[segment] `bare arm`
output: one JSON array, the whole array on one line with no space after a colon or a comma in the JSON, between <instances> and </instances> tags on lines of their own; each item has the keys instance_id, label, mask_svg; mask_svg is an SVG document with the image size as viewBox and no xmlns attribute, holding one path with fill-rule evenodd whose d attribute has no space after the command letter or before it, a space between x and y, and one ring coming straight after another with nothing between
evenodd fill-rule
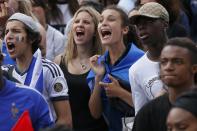
<instances>
[{"instance_id":1,"label":"bare arm","mask_svg":"<svg viewBox=\"0 0 197 131\"><path fill-rule=\"evenodd\" d=\"M59 65L60 65L61 60L61 56L63 56L63 54L59 54L61 55L56 56L54 60L55 63Z\"/></svg>"},{"instance_id":2,"label":"bare arm","mask_svg":"<svg viewBox=\"0 0 197 131\"><path fill-rule=\"evenodd\" d=\"M129 92L126 90L122 88L121 88L118 94L118 97L124 101L131 106L133 106L133 104L131 92Z\"/></svg>"},{"instance_id":3,"label":"bare arm","mask_svg":"<svg viewBox=\"0 0 197 131\"><path fill-rule=\"evenodd\" d=\"M89 107L91 114L94 118L99 118L101 116L102 112L102 108L101 95L100 97L101 91L101 87L99 85L100 78L96 77L95 80L95 84L93 92L91 95L89 102Z\"/></svg>"},{"instance_id":4,"label":"bare arm","mask_svg":"<svg viewBox=\"0 0 197 131\"><path fill-rule=\"evenodd\" d=\"M103 65L102 64L98 64L97 62L99 57L99 55L96 55L90 58L90 64L92 69L95 73L96 74L95 76L94 89L91 95L89 102L89 108L91 113L94 118L99 118L101 116L102 112L102 108L101 93L101 85L100 87L99 83L102 79L105 72L105 69Z\"/></svg>"},{"instance_id":5,"label":"bare arm","mask_svg":"<svg viewBox=\"0 0 197 131\"><path fill-rule=\"evenodd\" d=\"M59 125L65 125L69 127L70 128L72 128L72 117L69 101L67 100L63 100L59 101L53 101L53 105L57 116L57 119L56 124Z\"/></svg>"}]
</instances>

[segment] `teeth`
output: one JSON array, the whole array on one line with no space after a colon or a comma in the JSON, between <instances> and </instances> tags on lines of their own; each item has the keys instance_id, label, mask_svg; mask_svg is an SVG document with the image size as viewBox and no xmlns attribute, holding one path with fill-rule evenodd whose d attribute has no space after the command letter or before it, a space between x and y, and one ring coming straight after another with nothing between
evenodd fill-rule
<instances>
[{"instance_id":1,"label":"teeth","mask_svg":"<svg viewBox=\"0 0 197 131\"><path fill-rule=\"evenodd\" d=\"M79 36L81 36L85 34L84 31L78 30L77 32L76 30L76 35Z\"/></svg>"},{"instance_id":2,"label":"teeth","mask_svg":"<svg viewBox=\"0 0 197 131\"><path fill-rule=\"evenodd\" d=\"M144 39L148 37L148 35L144 35L140 36L140 39Z\"/></svg>"},{"instance_id":3,"label":"teeth","mask_svg":"<svg viewBox=\"0 0 197 131\"><path fill-rule=\"evenodd\" d=\"M104 38L109 37L107 36L111 36L111 32L108 30L102 30L101 33Z\"/></svg>"},{"instance_id":4,"label":"teeth","mask_svg":"<svg viewBox=\"0 0 197 131\"><path fill-rule=\"evenodd\" d=\"M15 46L12 42L8 42L10 43L7 43L7 46L9 50L16 48L15 47Z\"/></svg>"}]
</instances>

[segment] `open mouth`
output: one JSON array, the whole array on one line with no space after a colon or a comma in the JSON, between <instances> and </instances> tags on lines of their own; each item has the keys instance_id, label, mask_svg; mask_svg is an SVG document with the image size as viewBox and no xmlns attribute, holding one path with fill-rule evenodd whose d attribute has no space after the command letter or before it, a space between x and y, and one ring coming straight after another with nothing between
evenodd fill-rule
<instances>
[{"instance_id":1,"label":"open mouth","mask_svg":"<svg viewBox=\"0 0 197 131\"><path fill-rule=\"evenodd\" d=\"M139 35L140 39L142 40L148 38L148 34L144 33L143 33Z\"/></svg>"},{"instance_id":2,"label":"open mouth","mask_svg":"<svg viewBox=\"0 0 197 131\"><path fill-rule=\"evenodd\" d=\"M145 39L149 36L146 35L142 35L144 36L140 36L140 39Z\"/></svg>"},{"instance_id":3,"label":"open mouth","mask_svg":"<svg viewBox=\"0 0 197 131\"><path fill-rule=\"evenodd\" d=\"M6 44L8 45L7 46L8 50L13 50L15 47L14 43L10 42Z\"/></svg>"},{"instance_id":4,"label":"open mouth","mask_svg":"<svg viewBox=\"0 0 197 131\"><path fill-rule=\"evenodd\" d=\"M77 37L81 37L85 35L85 32L83 31L76 31L76 33Z\"/></svg>"},{"instance_id":5,"label":"open mouth","mask_svg":"<svg viewBox=\"0 0 197 131\"><path fill-rule=\"evenodd\" d=\"M101 34L103 38L107 38L111 36L112 35L111 31L107 30L101 30Z\"/></svg>"}]
</instances>

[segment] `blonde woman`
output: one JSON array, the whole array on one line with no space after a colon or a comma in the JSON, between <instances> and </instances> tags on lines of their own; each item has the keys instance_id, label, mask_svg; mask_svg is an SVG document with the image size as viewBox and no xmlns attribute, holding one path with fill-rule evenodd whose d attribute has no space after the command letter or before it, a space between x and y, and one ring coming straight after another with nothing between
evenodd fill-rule
<instances>
[{"instance_id":1,"label":"blonde woman","mask_svg":"<svg viewBox=\"0 0 197 131\"><path fill-rule=\"evenodd\" d=\"M69 34L67 46L65 51L63 55L57 56L55 60L57 64L59 64L64 73L68 85L69 91L69 99L71 107L73 122L73 126L75 130L86 131L103 131L107 130L106 124L102 116L95 120L91 115L88 107L88 103L91 93L87 83L86 82L86 78L90 70L90 66L89 59L92 56L96 54L101 54L102 50L99 37L97 30L97 27L100 15L99 13L90 7L81 7L75 14L73 18L73 22Z\"/></svg>"}]
</instances>

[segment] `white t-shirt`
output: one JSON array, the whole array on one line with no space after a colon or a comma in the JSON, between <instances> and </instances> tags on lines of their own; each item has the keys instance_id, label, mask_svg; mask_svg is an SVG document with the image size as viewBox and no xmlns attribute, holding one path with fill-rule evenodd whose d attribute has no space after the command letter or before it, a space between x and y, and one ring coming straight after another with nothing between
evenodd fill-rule
<instances>
[{"instance_id":1,"label":"white t-shirt","mask_svg":"<svg viewBox=\"0 0 197 131\"><path fill-rule=\"evenodd\" d=\"M64 77L64 75L62 71L58 65L53 62L50 61L45 59L42 59L43 77L44 82L43 83L43 92L41 92L41 93L47 101L47 104L48 102L50 108L49 109L52 114L51 118L54 120L56 120L56 116L52 102L53 101L64 100L68 100L68 88L67 83ZM21 74L14 68L13 67L15 66L5 66L1 68L6 72L10 72L8 71L11 70L11 73L8 73L10 76L15 79L20 83L23 84L25 83L26 75L27 77L27 72ZM34 88L36 87L31 87Z\"/></svg>"},{"instance_id":2,"label":"white t-shirt","mask_svg":"<svg viewBox=\"0 0 197 131\"><path fill-rule=\"evenodd\" d=\"M130 67L129 72L129 78L132 92L132 96L134 104L135 110L135 114L137 114L137 113L144 104L153 99L158 95L163 88L163 84L161 80L160 81L160 76L159 62L155 62L150 60L148 60L147 53L142 57L135 63Z\"/></svg>"},{"instance_id":3,"label":"white t-shirt","mask_svg":"<svg viewBox=\"0 0 197 131\"><path fill-rule=\"evenodd\" d=\"M65 37L61 32L49 25L48 26L46 34L46 58L52 61L53 61L55 57L63 52L65 47L66 39Z\"/></svg>"}]
</instances>

